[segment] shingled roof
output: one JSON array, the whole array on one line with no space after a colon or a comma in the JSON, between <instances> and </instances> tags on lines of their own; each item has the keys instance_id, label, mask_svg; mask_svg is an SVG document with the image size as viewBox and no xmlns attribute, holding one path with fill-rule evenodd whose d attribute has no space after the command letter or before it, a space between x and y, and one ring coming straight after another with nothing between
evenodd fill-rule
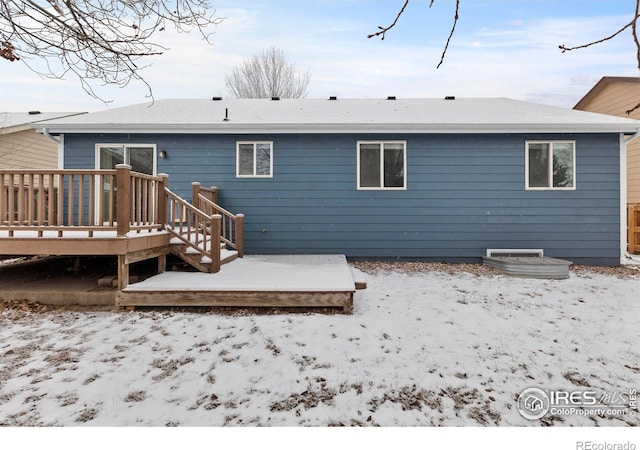
<instances>
[{"instance_id":1,"label":"shingled roof","mask_svg":"<svg viewBox=\"0 0 640 450\"><path fill-rule=\"evenodd\" d=\"M640 129L640 121L503 98L410 99L213 99L168 99L38 123L38 128L45 128L51 133L91 132L110 133L191 133L214 134L245 133L352 133L356 132L449 133L574 132L613 132L634 133Z\"/></svg>"}]
</instances>

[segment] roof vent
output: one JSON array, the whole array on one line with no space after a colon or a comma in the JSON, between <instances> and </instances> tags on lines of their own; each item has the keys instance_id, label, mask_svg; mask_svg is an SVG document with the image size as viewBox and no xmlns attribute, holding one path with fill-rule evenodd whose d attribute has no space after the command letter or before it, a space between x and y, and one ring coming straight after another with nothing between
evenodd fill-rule
<instances>
[{"instance_id":1,"label":"roof vent","mask_svg":"<svg viewBox=\"0 0 640 450\"><path fill-rule=\"evenodd\" d=\"M388 95L387 100L396 100L396 96L389 96Z\"/></svg>"},{"instance_id":2,"label":"roof vent","mask_svg":"<svg viewBox=\"0 0 640 450\"><path fill-rule=\"evenodd\" d=\"M445 98L443 99L448 100L454 100L457 98L454 96L445 96Z\"/></svg>"},{"instance_id":3,"label":"roof vent","mask_svg":"<svg viewBox=\"0 0 640 450\"><path fill-rule=\"evenodd\" d=\"M39 111L35 111L35 110L33 111L29 111L28 114L31 115L37 115L42 113Z\"/></svg>"},{"instance_id":4,"label":"roof vent","mask_svg":"<svg viewBox=\"0 0 640 450\"><path fill-rule=\"evenodd\" d=\"M280 97L278 96L273 96L272 95L271 100L276 101L280 100Z\"/></svg>"},{"instance_id":5,"label":"roof vent","mask_svg":"<svg viewBox=\"0 0 640 450\"><path fill-rule=\"evenodd\" d=\"M214 96L213 98L212 96L212 101L221 101L222 99L222 97L220 96Z\"/></svg>"},{"instance_id":6,"label":"roof vent","mask_svg":"<svg viewBox=\"0 0 640 450\"><path fill-rule=\"evenodd\" d=\"M330 100L334 101L337 100L337 96L330 96L329 99Z\"/></svg>"}]
</instances>

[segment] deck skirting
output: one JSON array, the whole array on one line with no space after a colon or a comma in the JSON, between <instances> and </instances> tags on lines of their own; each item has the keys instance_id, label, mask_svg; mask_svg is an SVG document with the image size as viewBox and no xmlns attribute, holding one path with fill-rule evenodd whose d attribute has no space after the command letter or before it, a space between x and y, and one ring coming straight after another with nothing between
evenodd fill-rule
<instances>
[{"instance_id":1,"label":"deck skirting","mask_svg":"<svg viewBox=\"0 0 640 450\"><path fill-rule=\"evenodd\" d=\"M353 292L312 292L252 291L238 291L232 292L226 291L121 291L116 294L116 307L146 306L170 306L175 307L198 306L229 307L307 307L311 308L318 307L333 307L340 308L347 313L351 312L353 301Z\"/></svg>"}]
</instances>

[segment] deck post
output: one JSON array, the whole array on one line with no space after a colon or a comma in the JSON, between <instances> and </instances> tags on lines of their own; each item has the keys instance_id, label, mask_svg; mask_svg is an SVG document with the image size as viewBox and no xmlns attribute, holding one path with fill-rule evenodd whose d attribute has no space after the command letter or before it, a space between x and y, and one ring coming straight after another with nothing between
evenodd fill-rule
<instances>
[{"instance_id":1,"label":"deck post","mask_svg":"<svg viewBox=\"0 0 640 450\"><path fill-rule=\"evenodd\" d=\"M129 266L126 262L126 255L118 255L118 278L117 282L118 284L117 290L121 291L126 288L129 282Z\"/></svg>"},{"instance_id":2,"label":"deck post","mask_svg":"<svg viewBox=\"0 0 640 450\"><path fill-rule=\"evenodd\" d=\"M117 209L116 213L117 229L117 236L125 236L130 230L131 212L131 203L132 199L131 186L131 166L126 164L116 164L117 176Z\"/></svg>"},{"instance_id":3,"label":"deck post","mask_svg":"<svg viewBox=\"0 0 640 450\"><path fill-rule=\"evenodd\" d=\"M218 204L218 187L216 186L211 186L210 190L212 191L212 196L213 196L212 200L214 203Z\"/></svg>"},{"instance_id":4,"label":"deck post","mask_svg":"<svg viewBox=\"0 0 640 450\"><path fill-rule=\"evenodd\" d=\"M156 222L159 226L158 229L160 230L164 229L168 221L167 200L167 196L165 192L165 188L167 187L169 175L164 173L157 175L160 179L156 185L157 192L156 213Z\"/></svg>"},{"instance_id":5,"label":"deck post","mask_svg":"<svg viewBox=\"0 0 640 450\"><path fill-rule=\"evenodd\" d=\"M237 214L236 217L235 231L236 245L237 254L240 259L244 256L244 241L243 237L244 225L244 214Z\"/></svg>"},{"instance_id":6,"label":"deck post","mask_svg":"<svg viewBox=\"0 0 640 450\"><path fill-rule=\"evenodd\" d=\"M8 223L8 218L7 203L6 198L7 200L7 195L4 191L8 192L8 185L5 185L4 179L5 179L4 174L0 174L0 225L5 224L5 217L7 217L7 225Z\"/></svg>"},{"instance_id":7,"label":"deck post","mask_svg":"<svg viewBox=\"0 0 640 450\"><path fill-rule=\"evenodd\" d=\"M192 204L195 208L200 209L199 203L199 195L201 183L197 182L192 182Z\"/></svg>"},{"instance_id":8,"label":"deck post","mask_svg":"<svg viewBox=\"0 0 640 450\"><path fill-rule=\"evenodd\" d=\"M221 224L222 216L219 214L215 214L211 216L211 261L212 259L211 268L211 273L215 273L219 272L221 264L220 244L221 240Z\"/></svg>"},{"instance_id":9,"label":"deck post","mask_svg":"<svg viewBox=\"0 0 640 450\"><path fill-rule=\"evenodd\" d=\"M160 274L166 272L167 260L167 256L168 255L164 254L158 257L158 265L157 272Z\"/></svg>"}]
</instances>

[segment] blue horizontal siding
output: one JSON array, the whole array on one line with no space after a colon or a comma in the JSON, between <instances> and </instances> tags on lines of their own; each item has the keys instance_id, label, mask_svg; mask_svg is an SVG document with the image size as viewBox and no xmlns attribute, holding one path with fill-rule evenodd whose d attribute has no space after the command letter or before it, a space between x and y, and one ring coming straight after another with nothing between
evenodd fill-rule
<instances>
[{"instance_id":1,"label":"blue horizontal siding","mask_svg":"<svg viewBox=\"0 0 640 450\"><path fill-rule=\"evenodd\" d=\"M344 253L353 258L460 260L479 260L489 248L543 248L548 255L591 264L610 265L619 263L620 243L619 178L619 142L617 134L537 135L279 135L225 136L203 135L69 135L65 136L65 168L93 168L95 143L150 143L167 152L168 158L158 161L158 172L168 172L171 190L189 199L192 181L200 181L204 186L217 185L220 189L220 202L228 210L245 213L245 243L247 253ZM576 191L525 191L525 140L568 139L576 141ZM407 140L407 191L357 191L356 141L371 139ZM236 179L235 174L236 140L270 140L274 142L273 179Z\"/></svg>"}]
</instances>

